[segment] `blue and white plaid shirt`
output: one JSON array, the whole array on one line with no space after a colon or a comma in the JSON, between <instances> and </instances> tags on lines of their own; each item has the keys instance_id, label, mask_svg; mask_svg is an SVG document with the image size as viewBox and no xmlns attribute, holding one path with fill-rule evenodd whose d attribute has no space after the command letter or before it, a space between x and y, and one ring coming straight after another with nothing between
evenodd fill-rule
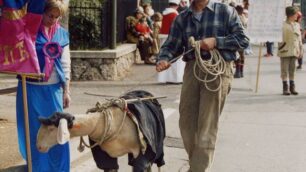
<instances>
[{"instance_id":1,"label":"blue and white plaid shirt","mask_svg":"<svg viewBox=\"0 0 306 172\"><path fill-rule=\"evenodd\" d=\"M217 43L216 47L220 52L224 59L227 61L235 60L236 56L235 52L240 49L245 49L249 44L249 39L246 35L238 15L235 9L227 5L209 0L208 4L203 10L200 21L197 19L193 13L193 3L189 8L182 12L176 18L172 24L170 33L166 41L161 48L160 53L158 57L158 61L164 60L168 61L183 53L184 49L187 51L192 48L188 41L189 37L193 36L196 40L200 40L205 38L214 37L216 38ZM187 61L194 59L194 53L192 52L185 55L183 59ZM202 54L202 58L206 59L210 57L209 52L203 50L201 53Z\"/></svg>"}]
</instances>

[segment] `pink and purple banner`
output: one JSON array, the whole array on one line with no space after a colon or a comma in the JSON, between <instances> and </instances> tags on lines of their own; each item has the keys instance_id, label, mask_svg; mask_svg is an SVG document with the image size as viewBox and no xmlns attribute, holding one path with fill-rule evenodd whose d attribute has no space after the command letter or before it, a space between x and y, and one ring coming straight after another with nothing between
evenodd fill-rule
<instances>
[{"instance_id":1,"label":"pink and purple banner","mask_svg":"<svg viewBox=\"0 0 306 172\"><path fill-rule=\"evenodd\" d=\"M37 34L42 19L42 15L45 3L45 0L0 0L0 7L2 4L2 15L0 18L0 71L14 72L23 73L40 73L40 71L37 57L35 47L36 34Z\"/></svg>"}]
</instances>

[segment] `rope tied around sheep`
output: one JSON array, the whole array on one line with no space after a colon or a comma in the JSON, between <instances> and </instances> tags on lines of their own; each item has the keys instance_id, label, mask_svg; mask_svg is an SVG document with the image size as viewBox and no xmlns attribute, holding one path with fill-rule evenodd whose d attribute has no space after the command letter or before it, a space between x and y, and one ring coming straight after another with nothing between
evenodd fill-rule
<instances>
[{"instance_id":1,"label":"rope tied around sheep","mask_svg":"<svg viewBox=\"0 0 306 172\"><path fill-rule=\"evenodd\" d=\"M225 69L226 63L220 53L217 49L210 50L209 52L211 56L211 58L207 60L203 60L201 57L201 41L203 40L197 41L195 41L194 37L189 37L189 42L191 45L195 50L195 63L193 68L193 72L196 79L204 83L208 91L214 92L218 91L221 87L222 83L221 75L225 73ZM216 88L212 88L208 86L208 83L215 81L215 80L219 79L219 83L217 87ZM199 76L204 73L204 77ZM197 69L199 70L197 72L196 68ZM208 78L211 77L213 78Z\"/></svg>"},{"instance_id":2,"label":"rope tied around sheep","mask_svg":"<svg viewBox=\"0 0 306 172\"><path fill-rule=\"evenodd\" d=\"M121 98L119 99L111 99L106 102L102 104L99 102L97 102L95 107L90 109L88 109L86 113L90 113L99 112L101 113L101 118L104 118L104 130L99 142L97 142L91 146L85 142L83 137L81 135L80 139L80 143L78 149L81 153L84 149L86 145L87 148L92 148L96 146L100 145L106 141L112 140L112 139L116 138L122 129L124 124L125 119L128 111L127 107L127 103L125 99ZM109 107L113 107L111 106L116 106L120 108L124 113L123 114L123 118L119 128L115 133L114 135L110 134L111 129L112 131L111 121L113 120L113 116ZM93 132L96 130L92 131Z\"/></svg>"}]
</instances>

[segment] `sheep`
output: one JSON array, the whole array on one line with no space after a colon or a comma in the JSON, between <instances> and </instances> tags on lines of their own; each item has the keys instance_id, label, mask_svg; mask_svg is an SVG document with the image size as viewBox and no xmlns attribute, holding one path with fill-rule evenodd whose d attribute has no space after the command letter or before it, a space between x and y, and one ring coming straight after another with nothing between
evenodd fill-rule
<instances>
[{"instance_id":1,"label":"sheep","mask_svg":"<svg viewBox=\"0 0 306 172\"><path fill-rule=\"evenodd\" d=\"M130 114L125 103L117 103L125 99L118 99L102 105L97 104L95 108L88 110L93 113L89 115L71 115L67 113L57 112L52 115L48 118L40 118L39 120L42 124L38 132L37 139L37 149L41 152L46 152L53 146L57 144L63 144L67 142L69 138L88 135L90 139L96 142L100 147L103 150L110 156L115 158L124 155L128 153L133 155L134 160L140 159L141 163L147 163L148 165L139 166L133 164L134 168L138 168L139 171L145 171L145 169L149 170L151 164L154 162L159 166L164 165L163 156L163 139L165 138L164 121L163 116L155 117L162 126L162 129L155 130L155 132L151 132L152 129L150 127L150 133L158 133L162 136L158 139L158 145L152 145L152 139L146 136L145 132L141 125L135 125L134 118L125 117ZM141 110L138 113L146 113L152 111L152 107L156 107L162 112L159 104L151 103L151 106L144 106L146 110L145 111ZM137 113L134 108L142 107L142 103L137 103L135 104L129 104L129 109L132 108L133 114ZM147 92L136 92L137 94L141 93L147 96ZM131 94L128 93L126 98L130 98ZM143 132L139 132L141 127ZM154 101L145 101L149 103ZM132 92L132 96L136 91ZM141 114L141 116L145 116L145 114ZM153 140L157 138L155 135ZM150 158L146 158L147 154ZM157 110L153 111L154 114ZM140 134L144 132L144 135ZM161 151L156 149L162 149Z\"/></svg>"}]
</instances>

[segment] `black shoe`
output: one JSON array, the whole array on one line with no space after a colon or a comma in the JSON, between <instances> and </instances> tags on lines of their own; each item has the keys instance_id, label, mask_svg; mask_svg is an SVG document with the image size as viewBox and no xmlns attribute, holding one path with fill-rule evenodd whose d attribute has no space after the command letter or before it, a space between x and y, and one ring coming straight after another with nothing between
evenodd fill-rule
<instances>
[{"instance_id":1,"label":"black shoe","mask_svg":"<svg viewBox=\"0 0 306 172\"><path fill-rule=\"evenodd\" d=\"M285 96L290 95L289 88L288 89L288 84L287 83L283 83L283 95L287 95Z\"/></svg>"},{"instance_id":2,"label":"black shoe","mask_svg":"<svg viewBox=\"0 0 306 172\"><path fill-rule=\"evenodd\" d=\"M294 95L298 95L298 93L295 89L295 85L294 84L290 84L290 89L289 89L291 94Z\"/></svg>"},{"instance_id":3,"label":"black shoe","mask_svg":"<svg viewBox=\"0 0 306 172\"><path fill-rule=\"evenodd\" d=\"M303 66L299 65L298 64L297 69L302 69L302 67Z\"/></svg>"}]
</instances>

